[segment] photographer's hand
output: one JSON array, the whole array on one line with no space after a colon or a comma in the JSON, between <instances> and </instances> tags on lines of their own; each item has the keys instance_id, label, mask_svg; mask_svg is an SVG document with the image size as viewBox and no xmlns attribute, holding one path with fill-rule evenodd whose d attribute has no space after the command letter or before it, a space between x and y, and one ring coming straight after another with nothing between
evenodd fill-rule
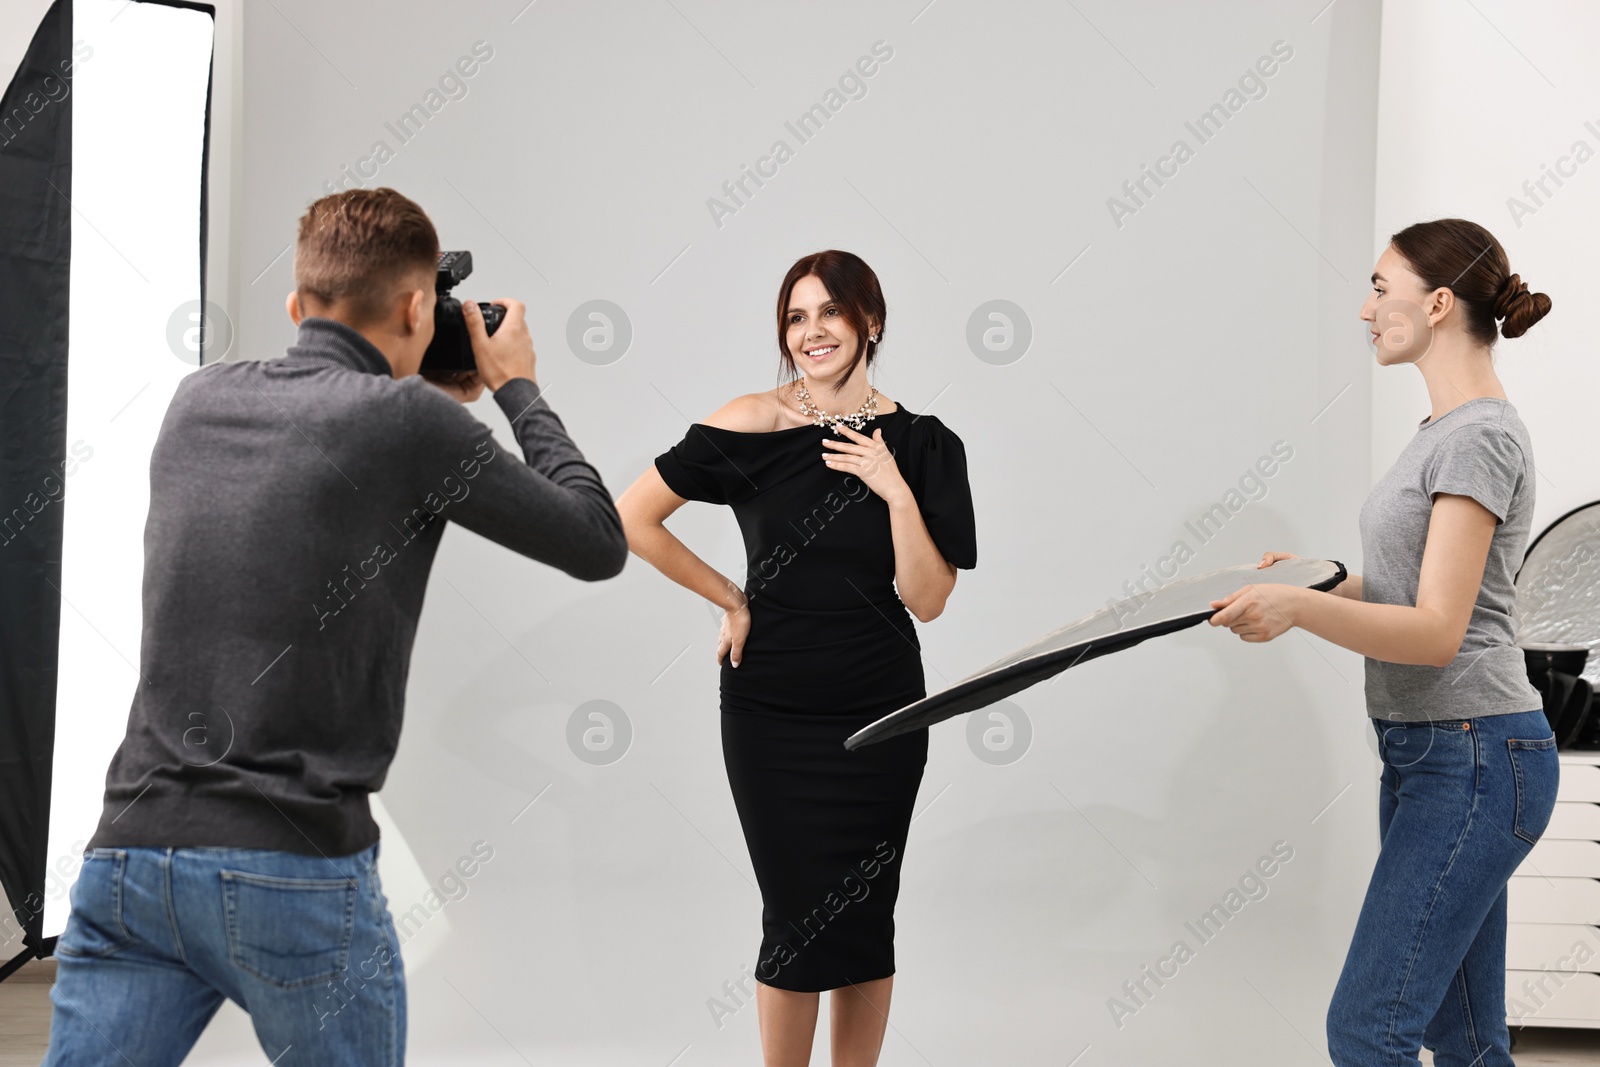
<instances>
[{"instance_id":1,"label":"photographer's hand","mask_svg":"<svg viewBox=\"0 0 1600 1067\"><path fill-rule=\"evenodd\" d=\"M524 303L511 299L499 299L492 302L506 308L506 314L493 336L487 334L481 311L473 301L463 301L462 308L480 378L491 391L496 391L512 378L525 378L534 382L536 356L526 324Z\"/></svg>"},{"instance_id":2,"label":"photographer's hand","mask_svg":"<svg viewBox=\"0 0 1600 1067\"><path fill-rule=\"evenodd\" d=\"M470 403L478 399L484 388L484 382L477 372L463 372L447 377L424 376L428 382L458 401L464 404Z\"/></svg>"}]
</instances>

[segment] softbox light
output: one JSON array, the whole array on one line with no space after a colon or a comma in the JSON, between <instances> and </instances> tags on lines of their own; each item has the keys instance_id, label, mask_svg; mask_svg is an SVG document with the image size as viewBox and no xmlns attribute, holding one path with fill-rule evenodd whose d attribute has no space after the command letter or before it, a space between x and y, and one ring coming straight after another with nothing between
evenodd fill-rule
<instances>
[{"instance_id":1,"label":"softbox light","mask_svg":"<svg viewBox=\"0 0 1600 1067\"><path fill-rule=\"evenodd\" d=\"M0 940L25 946L0 976L28 957L47 954L64 925L83 846L99 820L106 767L123 734L139 674L143 526L148 504L148 462L159 425L178 382L200 362L197 332L204 300L206 173L214 10L210 5L159 0L55 0L0 103L0 372L5 383L0 443L0 878L13 910Z\"/></svg>"}]
</instances>

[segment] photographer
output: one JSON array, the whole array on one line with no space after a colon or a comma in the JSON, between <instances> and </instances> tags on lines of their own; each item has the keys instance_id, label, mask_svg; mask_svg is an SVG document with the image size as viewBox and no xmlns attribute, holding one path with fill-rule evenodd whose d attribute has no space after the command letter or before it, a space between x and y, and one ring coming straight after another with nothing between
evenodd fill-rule
<instances>
[{"instance_id":1,"label":"photographer","mask_svg":"<svg viewBox=\"0 0 1600 1067\"><path fill-rule=\"evenodd\" d=\"M439 239L420 207L391 189L357 189L316 200L300 221L289 310L299 335L284 359L211 364L188 376L177 389L151 456L140 670L125 737L108 769L104 810L71 896L72 914L55 950L59 963L48 1064L180 1062L226 996L249 1012L266 1057L287 1063L402 1064L405 1053L405 989L399 947L375 868L378 835L367 797L382 786L399 739L410 654L432 562L447 519L586 582L616 576L628 553L620 521L606 488L541 396L522 303L504 299L505 319L491 337L475 302L463 305L477 371L437 384L417 375L433 336ZM487 386L508 418L527 463L496 448L491 431L462 408Z\"/></svg>"}]
</instances>

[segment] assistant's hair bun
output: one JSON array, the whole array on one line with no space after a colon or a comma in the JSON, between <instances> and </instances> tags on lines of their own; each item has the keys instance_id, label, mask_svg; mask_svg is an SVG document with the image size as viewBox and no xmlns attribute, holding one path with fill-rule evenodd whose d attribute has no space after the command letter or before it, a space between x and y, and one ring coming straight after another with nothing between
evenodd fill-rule
<instances>
[{"instance_id":1,"label":"assistant's hair bun","mask_svg":"<svg viewBox=\"0 0 1600 1067\"><path fill-rule=\"evenodd\" d=\"M1500 328L1501 335L1506 338L1519 337L1550 311L1553 301L1545 294L1536 292L1530 293L1527 284L1521 280L1518 274L1509 275L1503 284L1493 306L1494 319L1504 320Z\"/></svg>"}]
</instances>

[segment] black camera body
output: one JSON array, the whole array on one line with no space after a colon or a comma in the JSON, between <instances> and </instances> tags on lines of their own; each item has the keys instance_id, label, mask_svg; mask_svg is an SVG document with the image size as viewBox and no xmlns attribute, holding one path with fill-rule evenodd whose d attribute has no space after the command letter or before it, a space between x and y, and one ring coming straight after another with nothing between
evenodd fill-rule
<instances>
[{"instance_id":1,"label":"black camera body","mask_svg":"<svg viewBox=\"0 0 1600 1067\"><path fill-rule=\"evenodd\" d=\"M451 376L476 371L476 364L460 301L450 295L453 288L467 278L472 270L472 259L469 251L446 251L440 253L436 276L436 303L434 315L434 335L420 365L420 373L427 375ZM478 302L487 333L493 335L507 313L502 305Z\"/></svg>"}]
</instances>

